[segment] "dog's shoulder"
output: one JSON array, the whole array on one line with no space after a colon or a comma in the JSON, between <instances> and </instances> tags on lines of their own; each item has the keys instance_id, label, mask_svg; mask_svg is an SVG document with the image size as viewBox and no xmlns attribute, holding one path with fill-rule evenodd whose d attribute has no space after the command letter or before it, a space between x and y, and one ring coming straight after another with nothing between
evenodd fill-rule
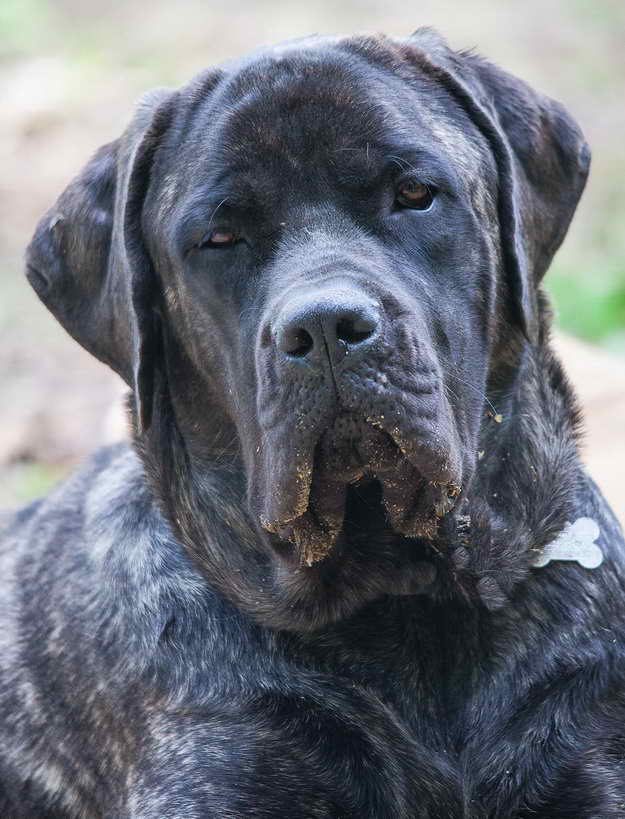
<instances>
[{"instance_id":1,"label":"dog's shoulder","mask_svg":"<svg viewBox=\"0 0 625 819\"><path fill-rule=\"evenodd\" d=\"M69 563L96 557L102 541L102 530L121 516L126 540L139 533L141 523L139 513L133 521L130 511L145 508L141 502L144 496L138 461L128 447L120 444L100 450L69 478L61 483L46 496L25 507L3 517L0 532L0 553L20 570L24 569L36 572L46 564L52 573L51 557L65 571L70 568Z\"/></svg>"},{"instance_id":2,"label":"dog's shoulder","mask_svg":"<svg viewBox=\"0 0 625 819\"><path fill-rule=\"evenodd\" d=\"M18 636L11 643L14 656L6 665L7 673L52 663L65 679L86 687L97 680L134 681L147 674L157 675L171 667L180 675L180 664L171 655L181 643L202 643L204 653L224 641L233 621L240 640L245 631L243 618L218 596L202 577L172 533L153 496L139 458L129 446L121 445L99 451L85 466L45 498L12 515L0 540L0 569L5 580L6 593L0 608L0 629ZM191 666L196 659L191 653L184 660Z\"/></svg>"}]
</instances>

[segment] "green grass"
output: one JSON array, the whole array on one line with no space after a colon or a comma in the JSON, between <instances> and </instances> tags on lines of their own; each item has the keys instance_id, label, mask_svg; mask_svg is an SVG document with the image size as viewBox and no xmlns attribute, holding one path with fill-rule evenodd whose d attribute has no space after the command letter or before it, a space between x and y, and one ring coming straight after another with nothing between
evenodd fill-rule
<instances>
[{"instance_id":1,"label":"green grass","mask_svg":"<svg viewBox=\"0 0 625 819\"><path fill-rule=\"evenodd\" d=\"M45 495L55 484L66 476L70 470L66 467L41 463L26 462L13 464L2 472L2 485L0 489L0 508L4 507L9 508L20 506L38 497Z\"/></svg>"},{"instance_id":2,"label":"green grass","mask_svg":"<svg viewBox=\"0 0 625 819\"><path fill-rule=\"evenodd\" d=\"M557 324L564 330L591 342L598 343L611 348L616 351L625 352L625 259L621 263L612 258L599 272L585 267L554 270L547 278L547 288L554 302Z\"/></svg>"}]
</instances>

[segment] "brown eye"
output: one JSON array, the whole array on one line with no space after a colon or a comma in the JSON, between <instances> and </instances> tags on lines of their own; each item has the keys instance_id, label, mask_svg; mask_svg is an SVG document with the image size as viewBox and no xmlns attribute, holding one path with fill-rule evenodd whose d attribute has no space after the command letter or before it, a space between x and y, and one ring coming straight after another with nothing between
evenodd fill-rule
<instances>
[{"instance_id":1,"label":"brown eye","mask_svg":"<svg viewBox=\"0 0 625 819\"><path fill-rule=\"evenodd\" d=\"M419 210L428 210L434 201L435 191L430 185L414 181L408 181L400 184L397 190L396 199L397 204L401 207Z\"/></svg>"},{"instance_id":2,"label":"brown eye","mask_svg":"<svg viewBox=\"0 0 625 819\"><path fill-rule=\"evenodd\" d=\"M205 236L198 245L199 248L216 247L226 247L234 245L239 240L239 236L234 231L220 230L214 230Z\"/></svg>"}]
</instances>

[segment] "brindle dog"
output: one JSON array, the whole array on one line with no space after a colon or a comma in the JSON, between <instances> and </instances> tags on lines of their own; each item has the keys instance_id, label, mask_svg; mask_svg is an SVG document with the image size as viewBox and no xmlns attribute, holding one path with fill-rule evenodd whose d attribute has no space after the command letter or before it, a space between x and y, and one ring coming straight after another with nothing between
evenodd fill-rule
<instances>
[{"instance_id":1,"label":"brindle dog","mask_svg":"<svg viewBox=\"0 0 625 819\"><path fill-rule=\"evenodd\" d=\"M41 222L27 253L28 278L43 301L80 344L116 370L130 386L133 443L101 452L74 478L12 518L2 540L0 815L4 817L378 819L625 817L625 554L622 533L578 458L578 410L549 342L550 313L539 283L568 227L587 175L590 155L580 130L563 108L474 54L453 52L430 30L401 41L378 37L303 39L206 72L178 91L160 90L145 98L124 136L100 149ZM595 568L558 560L534 568L541 550L581 516L598 523L604 562Z\"/></svg>"}]
</instances>

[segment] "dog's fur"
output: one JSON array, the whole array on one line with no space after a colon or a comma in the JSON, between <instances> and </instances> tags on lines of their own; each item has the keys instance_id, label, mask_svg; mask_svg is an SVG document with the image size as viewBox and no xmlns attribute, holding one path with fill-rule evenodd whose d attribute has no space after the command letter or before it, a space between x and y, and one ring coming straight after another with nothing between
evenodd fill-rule
<instances>
[{"instance_id":1,"label":"dog's fur","mask_svg":"<svg viewBox=\"0 0 625 819\"><path fill-rule=\"evenodd\" d=\"M28 252L28 277L45 303L80 343L119 372L132 388L133 443L100 452L72 479L4 524L0 550L0 815L6 819L56 817L383 818L528 817L589 819L625 816L625 550L618 524L579 461L576 401L549 344L550 313L538 284L568 227L588 171L589 153L578 128L562 108L473 54L452 52L432 31L421 30L407 40L314 38L287 44L202 75L180 91L159 91L145 98L125 136L101 149L41 222ZM605 561L597 570L560 562L532 569L532 558L570 522L584 515L598 521ZM434 198L420 211L396 203L397 179L408 175ZM241 239L218 247L204 238L214 229Z\"/></svg>"}]
</instances>

